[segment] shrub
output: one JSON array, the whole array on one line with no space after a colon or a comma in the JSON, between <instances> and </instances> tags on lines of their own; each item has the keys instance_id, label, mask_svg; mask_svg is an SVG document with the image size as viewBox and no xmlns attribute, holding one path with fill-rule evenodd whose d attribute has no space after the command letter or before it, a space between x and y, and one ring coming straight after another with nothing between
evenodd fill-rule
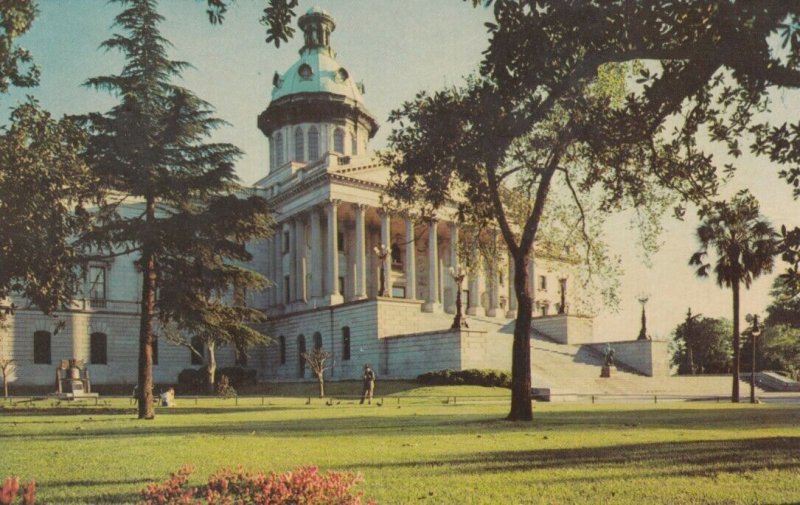
<instances>
[{"instance_id":1,"label":"shrub","mask_svg":"<svg viewBox=\"0 0 800 505\"><path fill-rule=\"evenodd\" d=\"M31 480L27 485L20 485L18 477L7 477L0 489L0 505L11 505L15 503L17 498L21 498L21 505L34 505L36 500L36 488L35 481Z\"/></svg>"},{"instance_id":2,"label":"shrub","mask_svg":"<svg viewBox=\"0 0 800 505\"><path fill-rule=\"evenodd\" d=\"M417 377L417 382L427 385L474 385L490 387L500 387L511 388L511 377L509 373L504 371L496 370L471 369L458 371L458 370L445 369L422 374Z\"/></svg>"},{"instance_id":3,"label":"shrub","mask_svg":"<svg viewBox=\"0 0 800 505\"><path fill-rule=\"evenodd\" d=\"M208 389L207 384L207 369L204 367L199 369L189 368L182 370L178 376L178 384L177 389L180 394L191 394L206 393Z\"/></svg>"},{"instance_id":4,"label":"shrub","mask_svg":"<svg viewBox=\"0 0 800 505\"><path fill-rule=\"evenodd\" d=\"M300 503L310 505L362 505L363 492L353 492L352 487L362 480L361 476L350 473L334 472L320 473L315 466L303 467L282 474L257 472L253 473L244 471L240 466L237 470L221 469L210 476L206 485L193 488L187 486L188 479L195 469L191 466L184 466L179 472L171 474L171 478L160 484L154 483L149 485L140 493L148 505L176 505L180 504L199 505L225 505L233 503L244 503L256 505L287 505ZM368 500L365 504L374 504L373 500Z\"/></svg>"},{"instance_id":5,"label":"shrub","mask_svg":"<svg viewBox=\"0 0 800 505\"><path fill-rule=\"evenodd\" d=\"M231 385L227 375L219 374L217 381L217 393L220 397L227 398L231 398L237 395L236 389Z\"/></svg>"},{"instance_id":6,"label":"shrub","mask_svg":"<svg viewBox=\"0 0 800 505\"><path fill-rule=\"evenodd\" d=\"M217 368L217 377L224 375L228 377L231 386L238 389L244 386L253 385L257 384L257 371L254 369L247 369L236 366L234 367Z\"/></svg>"}]
</instances>

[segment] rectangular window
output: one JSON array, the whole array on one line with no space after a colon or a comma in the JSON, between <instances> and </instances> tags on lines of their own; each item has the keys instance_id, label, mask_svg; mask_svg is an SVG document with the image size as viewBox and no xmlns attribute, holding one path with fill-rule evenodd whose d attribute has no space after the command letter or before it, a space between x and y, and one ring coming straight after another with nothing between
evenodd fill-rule
<instances>
[{"instance_id":1,"label":"rectangular window","mask_svg":"<svg viewBox=\"0 0 800 505\"><path fill-rule=\"evenodd\" d=\"M286 340L284 336L280 336L279 339L279 352L280 364L282 365L286 363Z\"/></svg>"},{"instance_id":2,"label":"rectangular window","mask_svg":"<svg viewBox=\"0 0 800 505\"><path fill-rule=\"evenodd\" d=\"M345 293L345 277L340 277L339 276L338 281L339 292L343 297Z\"/></svg>"},{"instance_id":3,"label":"rectangular window","mask_svg":"<svg viewBox=\"0 0 800 505\"><path fill-rule=\"evenodd\" d=\"M346 326L342 328L342 343L343 347L342 352L342 359L348 361L351 359L351 343L350 328Z\"/></svg>"},{"instance_id":4,"label":"rectangular window","mask_svg":"<svg viewBox=\"0 0 800 505\"><path fill-rule=\"evenodd\" d=\"M235 365L237 366L246 367L248 364L248 357L244 350L235 349Z\"/></svg>"},{"instance_id":5,"label":"rectangular window","mask_svg":"<svg viewBox=\"0 0 800 505\"><path fill-rule=\"evenodd\" d=\"M542 275L540 276L539 277L539 289L542 290L547 290L547 280L546 276Z\"/></svg>"},{"instance_id":6,"label":"rectangular window","mask_svg":"<svg viewBox=\"0 0 800 505\"><path fill-rule=\"evenodd\" d=\"M289 253L290 249L290 232L287 230L285 230L282 235L283 239L282 244L282 253L285 254Z\"/></svg>"},{"instance_id":7,"label":"rectangular window","mask_svg":"<svg viewBox=\"0 0 800 505\"><path fill-rule=\"evenodd\" d=\"M337 247L339 252L344 252L345 244L344 233L341 231L338 232L337 241Z\"/></svg>"},{"instance_id":8,"label":"rectangular window","mask_svg":"<svg viewBox=\"0 0 800 505\"><path fill-rule=\"evenodd\" d=\"M290 283L290 275L285 275L284 278L284 303L288 305L291 301L290 296L291 296Z\"/></svg>"},{"instance_id":9,"label":"rectangular window","mask_svg":"<svg viewBox=\"0 0 800 505\"><path fill-rule=\"evenodd\" d=\"M106 308L106 268L103 266L90 266L88 272L88 289L91 307L96 308Z\"/></svg>"},{"instance_id":10,"label":"rectangular window","mask_svg":"<svg viewBox=\"0 0 800 505\"><path fill-rule=\"evenodd\" d=\"M38 331L34 333L34 342L33 354L34 364L52 364L51 351L51 334L46 331Z\"/></svg>"},{"instance_id":11,"label":"rectangular window","mask_svg":"<svg viewBox=\"0 0 800 505\"><path fill-rule=\"evenodd\" d=\"M107 334L96 332L90 335L90 360L91 364L100 364L104 365L107 364Z\"/></svg>"}]
</instances>

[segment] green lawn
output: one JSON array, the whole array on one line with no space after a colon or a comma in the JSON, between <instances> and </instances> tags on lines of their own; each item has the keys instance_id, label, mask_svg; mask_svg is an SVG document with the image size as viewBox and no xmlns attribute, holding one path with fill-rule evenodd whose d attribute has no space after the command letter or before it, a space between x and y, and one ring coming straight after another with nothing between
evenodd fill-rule
<instances>
[{"instance_id":1,"label":"green lawn","mask_svg":"<svg viewBox=\"0 0 800 505\"><path fill-rule=\"evenodd\" d=\"M538 503L725 504L791 504L800 502L800 405L743 405L686 403L610 405L535 404L535 422L521 425L501 420L507 410L507 391L470 387L400 389L383 400L382 406L358 406L353 400L339 399L330 407L318 399L270 397L240 399L237 407L232 400L185 399L174 409L159 409L155 421L136 421L126 400L113 400L108 408L50 408L47 401L38 410L6 411L0 415L0 476L14 474L38 480L40 503L135 503L138 491L149 481L162 479L188 462L196 466L196 483L219 467L242 464L249 469L285 470L310 463L325 469L361 472L366 477L362 489L381 504L435 503L496 504Z\"/></svg>"}]
</instances>

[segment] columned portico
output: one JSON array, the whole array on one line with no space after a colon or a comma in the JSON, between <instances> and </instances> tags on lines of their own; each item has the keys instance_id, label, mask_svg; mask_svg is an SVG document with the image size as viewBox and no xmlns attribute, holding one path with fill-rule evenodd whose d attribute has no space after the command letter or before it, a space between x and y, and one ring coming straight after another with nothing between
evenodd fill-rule
<instances>
[{"instance_id":1,"label":"columned portico","mask_svg":"<svg viewBox=\"0 0 800 505\"><path fill-rule=\"evenodd\" d=\"M455 301L459 287L453 276L458 274L459 263L458 258L458 249L459 245L458 238L458 228L455 222L449 223L450 243L450 268L443 277L448 279L448 284L452 285L452 295L448 301L446 312L455 314L456 310Z\"/></svg>"},{"instance_id":2,"label":"columned portico","mask_svg":"<svg viewBox=\"0 0 800 505\"><path fill-rule=\"evenodd\" d=\"M379 279L379 287L385 282L383 293L383 297L392 298L392 287L393 283L392 279L391 262L391 215L384 210L379 210L380 222L381 244L384 254L381 266L381 273L382 279Z\"/></svg>"},{"instance_id":3,"label":"columned portico","mask_svg":"<svg viewBox=\"0 0 800 505\"><path fill-rule=\"evenodd\" d=\"M320 220L320 211L318 207L314 207L310 213L311 249L311 265L309 273L311 282L310 291L310 295L314 306L322 302L323 294L323 272L322 253L323 249Z\"/></svg>"},{"instance_id":4,"label":"columned portico","mask_svg":"<svg viewBox=\"0 0 800 505\"><path fill-rule=\"evenodd\" d=\"M339 269L338 246L338 221L337 210L340 200L332 200L327 203L327 230L328 242L326 263L328 268L328 281L327 285L329 305L339 304L343 302L343 297L339 289Z\"/></svg>"},{"instance_id":5,"label":"columned portico","mask_svg":"<svg viewBox=\"0 0 800 505\"><path fill-rule=\"evenodd\" d=\"M428 272L429 276L428 283L428 290L426 302L423 306L423 311L428 312L441 312L441 305L439 299L439 274L438 269L439 265L438 254L438 237L437 235L438 221L434 218L428 222Z\"/></svg>"},{"instance_id":6,"label":"columned portico","mask_svg":"<svg viewBox=\"0 0 800 505\"><path fill-rule=\"evenodd\" d=\"M409 215L404 218L405 224L405 239L406 243L404 272L406 280L406 299L416 299L416 246L414 228L414 221L413 216Z\"/></svg>"},{"instance_id":7,"label":"columned portico","mask_svg":"<svg viewBox=\"0 0 800 505\"><path fill-rule=\"evenodd\" d=\"M295 232L294 236L295 240L295 265L294 276L296 288L294 301L303 303L307 302L307 288L306 275L307 271L306 258L305 226L301 218L296 217L294 221L294 226Z\"/></svg>"},{"instance_id":8,"label":"columned portico","mask_svg":"<svg viewBox=\"0 0 800 505\"><path fill-rule=\"evenodd\" d=\"M356 242L355 247L355 299L367 299L366 259L365 222L365 214L367 206L362 204L353 204L353 208L355 213L355 238Z\"/></svg>"}]
</instances>

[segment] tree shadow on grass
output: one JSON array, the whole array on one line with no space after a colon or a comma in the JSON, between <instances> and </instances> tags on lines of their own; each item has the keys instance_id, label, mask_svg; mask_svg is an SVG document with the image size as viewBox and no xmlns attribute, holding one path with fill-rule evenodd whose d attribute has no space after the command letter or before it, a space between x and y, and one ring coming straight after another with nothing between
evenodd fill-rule
<instances>
[{"instance_id":1,"label":"tree shadow on grass","mask_svg":"<svg viewBox=\"0 0 800 505\"><path fill-rule=\"evenodd\" d=\"M410 467L437 468L443 473L452 474L472 473L476 474L544 471L548 482L568 482L598 480L590 474L603 470L625 469L627 478L682 476L687 477L709 477L722 473L741 473L754 470L800 469L800 437L773 437L729 440L629 444L586 448L525 450L513 451L478 452L472 455L445 459L393 462L361 463L343 468L348 470L361 471L368 469L387 471ZM580 469L589 475L580 477L554 478L551 471L561 469Z\"/></svg>"},{"instance_id":2,"label":"tree shadow on grass","mask_svg":"<svg viewBox=\"0 0 800 505\"><path fill-rule=\"evenodd\" d=\"M694 431L728 429L744 430L763 427L778 428L796 428L800 423L800 409L754 409L747 407L721 409L675 409L663 408L628 410L596 410L537 412L533 423L513 423L478 413L465 413L454 410L452 414L419 414L409 409L394 415L369 415L366 410L360 416L356 408L344 415L332 416L322 410L287 407L242 408L222 409L199 407L178 409L159 412L158 419L170 423L169 417L180 419L189 414L203 415L193 424L155 424L130 418L121 425L111 426L87 423L87 428L71 426L65 429L57 424L48 424L47 428L36 433L38 440L82 438L87 436L120 437L151 435L161 436L210 435L236 436L257 434L263 436L289 438L381 435L422 436L453 435L475 433L523 433L617 431L628 431L646 429L685 429ZM269 418L272 412L293 410L298 414L294 417L277 420ZM242 420L229 418L227 414L236 414L249 411L254 415ZM0 438L19 438L21 433L0 433Z\"/></svg>"}]
</instances>

